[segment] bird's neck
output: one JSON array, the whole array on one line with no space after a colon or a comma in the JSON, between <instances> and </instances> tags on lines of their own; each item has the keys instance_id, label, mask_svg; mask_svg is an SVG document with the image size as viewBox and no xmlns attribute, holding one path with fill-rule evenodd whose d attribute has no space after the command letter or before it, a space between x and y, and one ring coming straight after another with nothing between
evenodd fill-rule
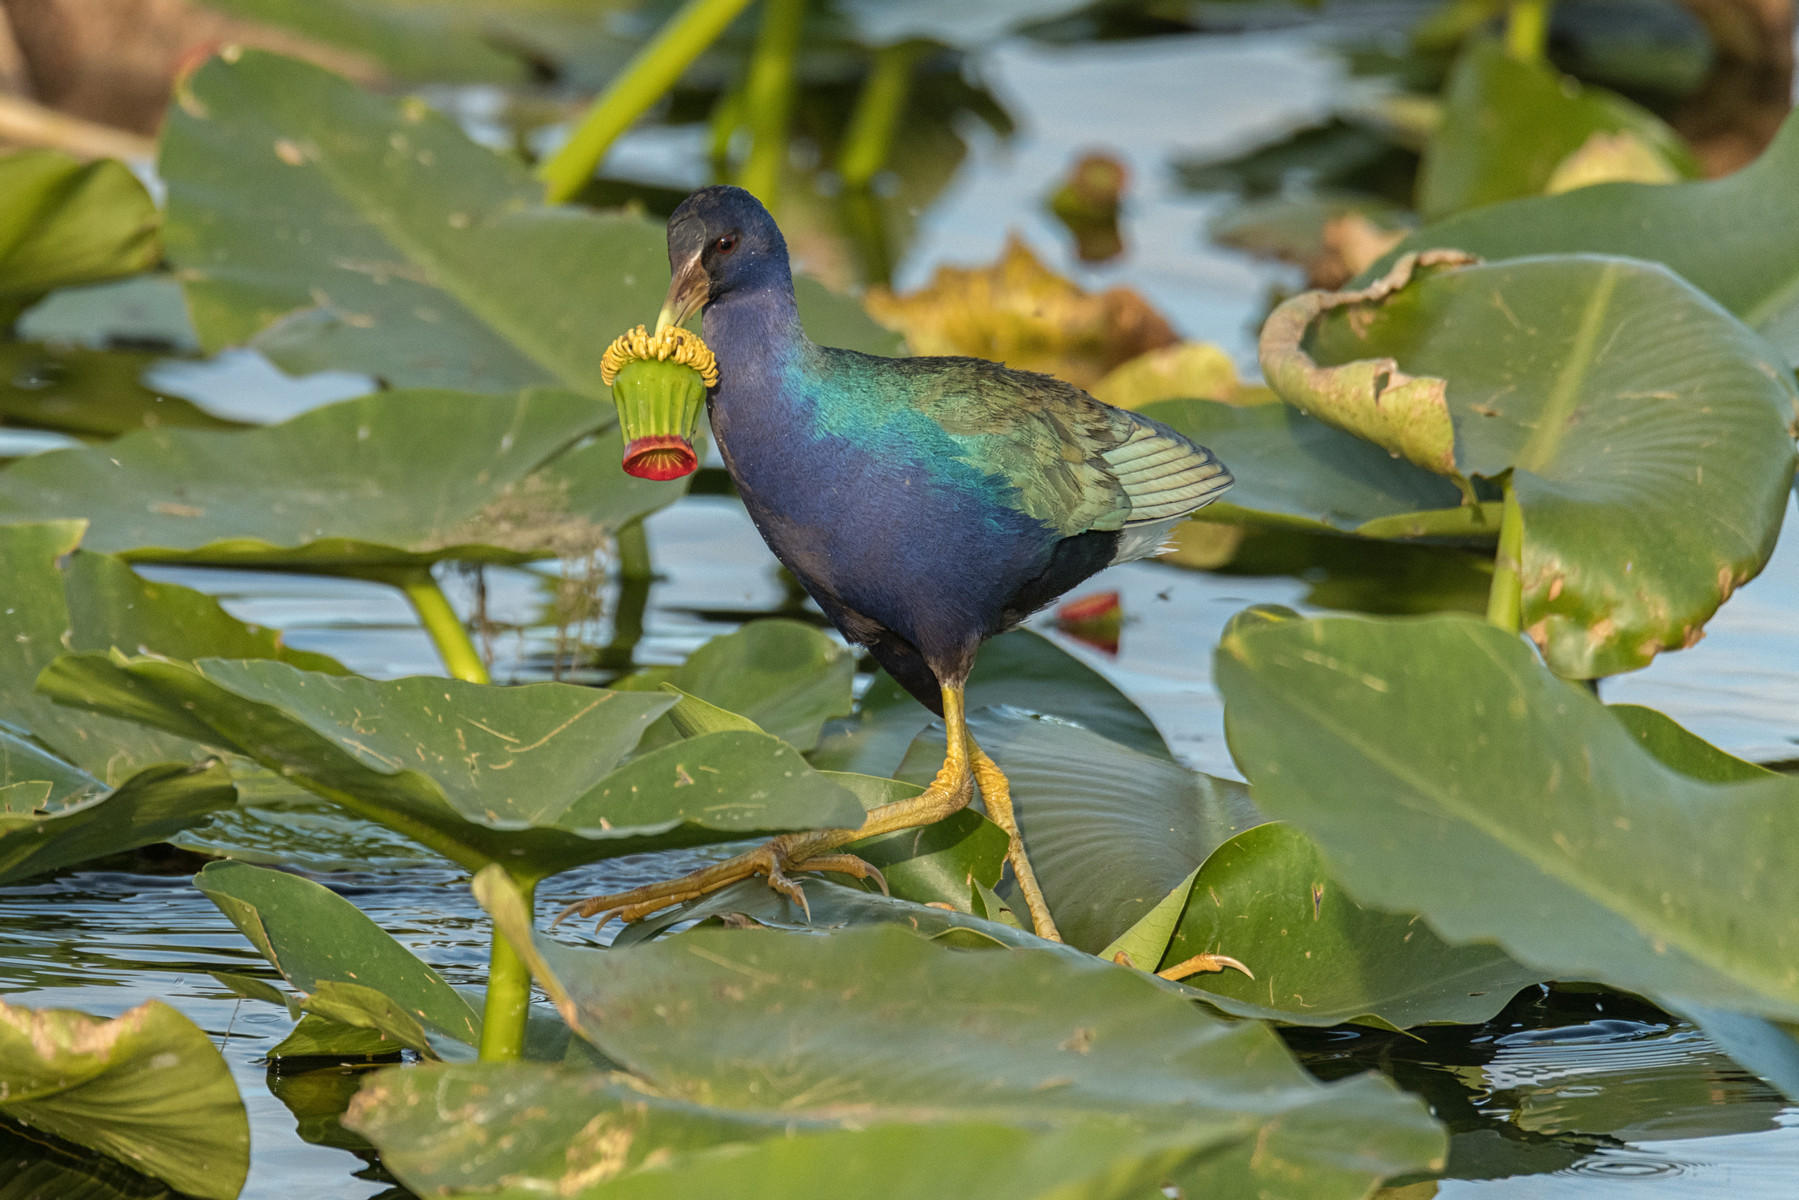
<instances>
[{"instance_id":1,"label":"bird's neck","mask_svg":"<svg viewBox=\"0 0 1799 1200\"><path fill-rule=\"evenodd\" d=\"M762 384L810 348L799 319L790 274L770 269L762 278L740 285L709 303L703 313L703 338L717 359L722 380L746 384ZM743 389L727 386L726 391L739 391Z\"/></svg>"}]
</instances>

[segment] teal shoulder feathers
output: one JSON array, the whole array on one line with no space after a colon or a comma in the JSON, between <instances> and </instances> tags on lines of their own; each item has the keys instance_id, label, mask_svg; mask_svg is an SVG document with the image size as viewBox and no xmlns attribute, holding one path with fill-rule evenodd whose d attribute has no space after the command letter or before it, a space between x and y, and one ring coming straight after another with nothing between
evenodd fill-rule
<instances>
[{"instance_id":1,"label":"teal shoulder feathers","mask_svg":"<svg viewBox=\"0 0 1799 1200\"><path fill-rule=\"evenodd\" d=\"M1006 488L1009 505L1067 536L1089 531L1131 532L1170 525L1214 499L1231 484L1231 475L1212 453L1151 419L1103 404L1078 388L1050 376L1014 370L981 359L950 357L879 359L849 351L827 350L822 378L832 380L830 392L855 410L851 420L916 427L924 437L945 439L948 454ZM1135 540L1128 537L1118 558L1137 557ZM1140 553L1151 553L1161 541L1160 531Z\"/></svg>"}]
</instances>

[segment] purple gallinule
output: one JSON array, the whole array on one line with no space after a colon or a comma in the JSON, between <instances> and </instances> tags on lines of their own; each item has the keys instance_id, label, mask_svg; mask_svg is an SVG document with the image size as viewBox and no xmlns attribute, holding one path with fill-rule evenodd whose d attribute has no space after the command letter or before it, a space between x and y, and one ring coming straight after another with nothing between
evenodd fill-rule
<instances>
[{"instance_id":1,"label":"purple gallinule","mask_svg":"<svg viewBox=\"0 0 1799 1200\"><path fill-rule=\"evenodd\" d=\"M978 787L987 812L1009 834L1011 864L1039 935L1058 936L1015 822L1006 776L967 733L963 688L979 646L1109 564L1153 555L1175 525L1226 490L1232 476L1211 452L1156 421L1108 405L1052 377L965 357L886 358L813 344L799 322L785 240L773 218L748 191L714 186L687 197L667 223L672 282L658 322L659 332L703 313L702 336L716 357L719 381L707 400L711 427L724 461L760 534L837 628L945 722L947 747L942 767L922 794L872 810L861 826L782 835L755 849L680 878L582 901L564 913L634 920L756 874L805 907L794 871L834 871L865 878L878 874L844 848L860 839L935 822L963 808Z\"/></svg>"}]
</instances>

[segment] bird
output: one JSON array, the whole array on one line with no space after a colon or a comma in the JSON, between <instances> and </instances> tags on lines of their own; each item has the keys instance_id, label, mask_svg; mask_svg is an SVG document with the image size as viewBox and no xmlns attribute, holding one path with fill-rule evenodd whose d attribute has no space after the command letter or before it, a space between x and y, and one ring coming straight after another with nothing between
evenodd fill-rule
<instances>
[{"instance_id":1,"label":"bird","mask_svg":"<svg viewBox=\"0 0 1799 1200\"><path fill-rule=\"evenodd\" d=\"M945 725L944 763L923 793L875 808L859 826L784 834L750 851L678 878L578 901L562 914L632 921L756 875L806 909L794 872L836 872L884 883L875 868L844 849L857 840L936 822L968 806L975 792L1008 838L1007 857L1037 935L1061 939L1025 850L1005 775L968 733L964 688L979 647L1108 565L1156 554L1176 525L1229 488L1233 476L1211 451L1154 419L1110 406L1062 380L972 357L884 357L812 343L801 326L786 241L771 214L749 191L715 185L690 194L671 214L666 230L671 282L656 325L659 334L701 316L701 337L716 358L718 377L706 400L713 438L746 509L765 542L847 641L860 647Z\"/></svg>"}]
</instances>

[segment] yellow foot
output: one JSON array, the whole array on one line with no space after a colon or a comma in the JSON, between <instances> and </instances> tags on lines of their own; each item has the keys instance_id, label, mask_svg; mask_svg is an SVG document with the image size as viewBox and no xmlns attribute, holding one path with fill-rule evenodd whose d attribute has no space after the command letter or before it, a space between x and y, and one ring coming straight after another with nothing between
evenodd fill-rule
<instances>
[{"instance_id":1,"label":"yellow foot","mask_svg":"<svg viewBox=\"0 0 1799 1200\"><path fill-rule=\"evenodd\" d=\"M1229 969L1235 970L1254 980L1253 972L1240 961L1228 956L1212 954L1200 954L1157 972L1158 977L1172 981L1178 981L1200 973L1219 973ZM1112 961L1131 968L1135 965L1127 951L1119 951Z\"/></svg>"},{"instance_id":2,"label":"yellow foot","mask_svg":"<svg viewBox=\"0 0 1799 1200\"><path fill-rule=\"evenodd\" d=\"M571 916L599 918L596 930L616 916L629 924L662 910L715 892L740 880L759 875L765 876L771 888L797 903L810 921L809 905L799 884L789 876L789 872L826 871L864 879L873 878L885 893L888 887L879 870L856 856L844 853L810 853L807 848L817 835L795 834L779 836L755 849L681 877L580 901L565 908L551 925Z\"/></svg>"}]
</instances>

